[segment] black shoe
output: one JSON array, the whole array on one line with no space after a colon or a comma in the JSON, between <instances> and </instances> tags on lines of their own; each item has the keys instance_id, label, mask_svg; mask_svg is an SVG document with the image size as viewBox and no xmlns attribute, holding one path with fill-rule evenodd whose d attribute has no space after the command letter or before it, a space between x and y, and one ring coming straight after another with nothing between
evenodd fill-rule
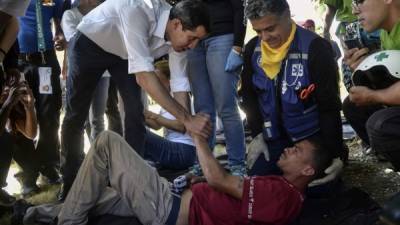
<instances>
[{"instance_id":1,"label":"black shoe","mask_svg":"<svg viewBox=\"0 0 400 225\"><path fill-rule=\"evenodd\" d=\"M12 196L5 191L6 190L0 189L0 206L10 207L16 202L16 198Z\"/></svg>"},{"instance_id":2,"label":"black shoe","mask_svg":"<svg viewBox=\"0 0 400 225\"><path fill-rule=\"evenodd\" d=\"M23 219L29 207L32 207L33 205L29 203L22 199L20 199L16 201L13 207L13 213L11 217L11 225L23 225Z\"/></svg>"},{"instance_id":3,"label":"black shoe","mask_svg":"<svg viewBox=\"0 0 400 225\"><path fill-rule=\"evenodd\" d=\"M57 169L53 167L46 167L40 171L43 176L47 178L47 183L51 185L58 184L62 183L61 182L61 179L59 173Z\"/></svg>"},{"instance_id":4,"label":"black shoe","mask_svg":"<svg viewBox=\"0 0 400 225\"><path fill-rule=\"evenodd\" d=\"M36 184L36 182L37 176L31 175L29 175L23 172L18 172L20 173L16 173L14 176L21 185L21 194L24 198L27 197L31 196L34 194L38 193L40 190L40 189Z\"/></svg>"}]
</instances>

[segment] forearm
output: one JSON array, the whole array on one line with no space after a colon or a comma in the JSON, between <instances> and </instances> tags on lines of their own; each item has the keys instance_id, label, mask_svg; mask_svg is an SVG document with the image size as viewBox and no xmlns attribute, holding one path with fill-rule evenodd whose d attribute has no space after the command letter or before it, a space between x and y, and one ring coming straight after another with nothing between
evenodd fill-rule
<instances>
[{"instance_id":1,"label":"forearm","mask_svg":"<svg viewBox=\"0 0 400 225\"><path fill-rule=\"evenodd\" d=\"M372 93L375 93L372 95L373 99L373 102L380 104L395 106L396 105L400 105L400 81L398 81L398 82L385 89L380 90L376 90Z\"/></svg>"},{"instance_id":2,"label":"forearm","mask_svg":"<svg viewBox=\"0 0 400 225\"><path fill-rule=\"evenodd\" d=\"M180 121L176 120L172 120L165 118L161 116L158 116L156 120L158 124L168 129L170 129L181 133L185 133L186 131L185 127L184 126Z\"/></svg>"},{"instance_id":3,"label":"forearm","mask_svg":"<svg viewBox=\"0 0 400 225\"><path fill-rule=\"evenodd\" d=\"M32 107L26 108L25 111L26 120L24 122L23 131L21 128L19 131L24 134L27 138L33 139L36 137L37 133L37 122L35 110L32 105Z\"/></svg>"},{"instance_id":4,"label":"forearm","mask_svg":"<svg viewBox=\"0 0 400 225\"><path fill-rule=\"evenodd\" d=\"M154 119L145 118L145 124L149 127L155 130L157 130L161 129L162 126L158 124L158 122Z\"/></svg>"},{"instance_id":5,"label":"forearm","mask_svg":"<svg viewBox=\"0 0 400 225\"><path fill-rule=\"evenodd\" d=\"M190 117L190 115L187 110L171 97L167 90L165 88L160 82L154 72L141 72L136 74L136 79L138 84L162 107L169 112L176 118L183 123L185 121Z\"/></svg>"},{"instance_id":6,"label":"forearm","mask_svg":"<svg viewBox=\"0 0 400 225\"><path fill-rule=\"evenodd\" d=\"M330 38L329 33L332 23L336 13L336 8L330 5L327 5L327 10L324 19L324 27L323 34L325 38Z\"/></svg>"},{"instance_id":7,"label":"forearm","mask_svg":"<svg viewBox=\"0 0 400 225\"><path fill-rule=\"evenodd\" d=\"M208 144L205 139L194 137L197 153L198 158L205 177L207 181L208 185L219 191L227 194L237 199L242 199L243 193L243 179L240 177L231 175L224 170L224 169L215 158L212 154L211 150L209 149Z\"/></svg>"},{"instance_id":8,"label":"forearm","mask_svg":"<svg viewBox=\"0 0 400 225\"><path fill-rule=\"evenodd\" d=\"M209 148L208 144L204 139L194 138L195 143L197 152L198 159L202 169L204 175L209 185L213 187L218 189L224 181L227 176L229 175L222 167L214 156Z\"/></svg>"}]
</instances>

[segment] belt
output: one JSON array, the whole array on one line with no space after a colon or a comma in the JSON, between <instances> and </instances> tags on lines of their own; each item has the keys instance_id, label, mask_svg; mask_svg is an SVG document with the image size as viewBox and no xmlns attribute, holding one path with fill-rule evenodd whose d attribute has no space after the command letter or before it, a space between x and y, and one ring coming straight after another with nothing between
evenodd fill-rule
<instances>
[{"instance_id":1,"label":"belt","mask_svg":"<svg viewBox=\"0 0 400 225\"><path fill-rule=\"evenodd\" d=\"M44 64L46 63L46 59L50 54L54 54L54 50L52 48L51 50L47 50L42 53L41 52L27 53L20 53L19 55L19 59L28 62L38 62Z\"/></svg>"},{"instance_id":2,"label":"belt","mask_svg":"<svg viewBox=\"0 0 400 225\"><path fill-rule=\"evenodd\" d=\"M177 221L178 216L180 208L181 198L180 196L175 196L177 195L172 194L173 200L172 207L169 215L165 224L166 225L175 225Z\"/></svg>"}]
</instances>

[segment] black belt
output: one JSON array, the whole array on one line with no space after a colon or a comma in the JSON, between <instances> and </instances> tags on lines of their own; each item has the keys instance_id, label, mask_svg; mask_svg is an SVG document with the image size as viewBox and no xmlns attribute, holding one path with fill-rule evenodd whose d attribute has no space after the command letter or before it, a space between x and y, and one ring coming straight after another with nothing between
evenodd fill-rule
<instances>
[{"instance_id":1,"label":"black belt","mask_svg":"<svg viewBox=\"0 0 400 225\"><path fill-rule=\"evenodd\" d=\"M181 198L180 196L175 196L177 195L172 194L173 201L171 210L169 215L165 224L168 225L175 225L177 221L180 208Z\"/></svg>"}]
</instances>

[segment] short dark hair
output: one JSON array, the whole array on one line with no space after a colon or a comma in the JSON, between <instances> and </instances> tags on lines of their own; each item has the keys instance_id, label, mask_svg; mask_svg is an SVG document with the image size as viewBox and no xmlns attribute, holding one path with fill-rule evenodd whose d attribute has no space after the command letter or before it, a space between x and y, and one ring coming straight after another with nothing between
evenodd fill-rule
<instances>
[{"instance_id":1,"label":"short dark hair","mask_svg":"<svg viewBox=\"0 0 400 225\"><path fill-rule=\"evenodd\" d=\"M271 14L280 16L281 15L287 10L289 10L289 6L287 1L285 0L247 0L245 6L245 15L247 19L251 20L260 18Z\"/></svg>"},{"instance_id":2,"label":"short dark hair","mask_svg":"<svg viewBox=\"0 0 400 225\"><path fill-rule=\"evenodd\" d=\"M198 0L183 0L174 5L170 11L169 19L171 20L176 18L180 20L182 24L184 30L195 30L199 26L204 26L207 33L210 31L210 19L208 9L206 5L202 1Z\"/></svg>"},{"instance_id":3,"label":"short dark hair","mask_svg":"<svg viewBox=\"0 0 400 225\"><path fill-rule=\"evenodd\" d=\"M332 163L333 158L331 153L329 151L322 140L322 138L319 133L318 133L306 138L306 140L310 142L314 147L312 164L315 171L315 173L313 177L313 179L317 179L321 178L325 176L325 171Z\"/></svg>"}]
</instances>

